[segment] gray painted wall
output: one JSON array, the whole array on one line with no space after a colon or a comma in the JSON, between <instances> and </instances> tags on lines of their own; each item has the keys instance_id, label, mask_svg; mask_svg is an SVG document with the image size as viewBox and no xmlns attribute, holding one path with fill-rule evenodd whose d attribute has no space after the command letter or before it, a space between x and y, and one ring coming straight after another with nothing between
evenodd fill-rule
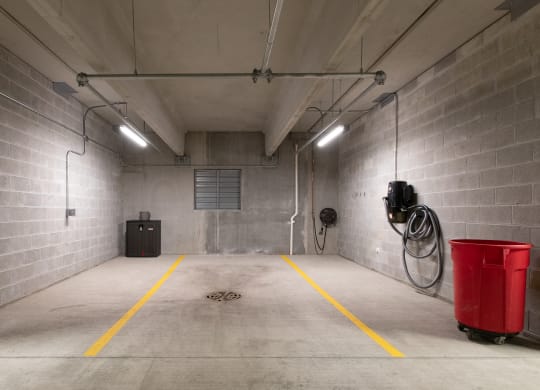
<instances>
[{"instance_id":1,"label":"gray painted wall","mask_svg":"<svg viewBox=\"0 0 540 390\"><path fill-rule=\"evenodd\" d=\"M71 207L77 208L77 216L70 219L69 226L65 222L65 156L68 149L81 150L81 138L0 97L0 305L22 297L118 255L121 234L120 161L118 156L89 144L85 157L70 157L70 177ZM65 99L52 91L52 82L0 46L0 90L18 99L74 129L82 129L82 113L84 109L75 99ZM114 148L117 139L110 126L94 115L89 115L88 135Z\"/></svg>"},{"instance_id":2,"label":"gray painted wall","mask_svg":"<svg viewBox=\"0 0 540 390\"><path fill-rule=\"evenodd\" d=\"M398 166L398 177L414 185L419 195L419 201L432 207L441 219L445 241L454 238L480 238L525 241L540 247L540 6L513 22L505 18L427 71L400 91ZM393 179L394 125L394 105L390 104L367 115L355 130L350 132L340 144L339 179L339 205L344 214L338 245L340 254L357 262L398 279L405 280L400 258L400 239L388 227L381 198L386 193L387 183ZM533 249L529 282L528 329L540 335L540 301L537 296L540 289L540 249ZM452 262L447 244L444 277L440 292L441 297L453 299L452 280Z\"/></svg>"},{"instance_id":3,"label":"gray painted wall","mask_svg":"<svg viewBox=\"0 0 540 390\"><path fill-rule=\"evenodd\" d=\"M137 219L139 211L146 210L151 212L153 218L162 220L162 251L168 253L289 253L289 218L293 211L294 181L294 143L305 141L288 139L280 146L277 166L263 166L264 156L264 134L257 132L248 133L198 132L188 134L186 138L186 154L191 158L191 166L173 166L174 156L161 144L162 154L149 150L137 150L128 145L124 146L125 165L122 180L125 219ZM206 211L194 210L193 177L195 168L240 168L242 172L242 208L238 211ZM310 178L310 152L301 155L299 164L300 190L300 214L295 225L295 253L313 252L310 195L308 185ZM320 168L315 177L316 207L337 207L337 152L334 147L333 153L325 152L319 160ZM336 228L328 236L328 253L336 253Z\"/></svg>"}]
</instances>

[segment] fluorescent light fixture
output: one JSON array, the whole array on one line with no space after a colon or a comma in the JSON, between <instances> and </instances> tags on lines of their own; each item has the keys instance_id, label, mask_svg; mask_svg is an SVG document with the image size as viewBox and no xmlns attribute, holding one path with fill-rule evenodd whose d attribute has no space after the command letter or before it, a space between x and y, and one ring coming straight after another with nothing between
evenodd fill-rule
<instances>
[{"instance_id":1,"label":"fluorescent light fixture","mask_svg":"<svg viewBox=\"0 0 540 390\"><path fill-rule=\"evenodd\" d=\"M341 134L342 134L345 129L344 125L340 125L335 127L331 130L318 141L317 146L322 147L326 145Z\"/></svg>"},{"instance_id":2,"label":"fluorescent light fixture","mask_svg":"<svg viewBox=\"0 0 540 390\"><path fill-rule=\"evenodd\" d=\"M125 125L120 125L119 128L121 132L138 145L142 147L146 147L147 146L147 142L134 132L132 129Z\"/></svg>"}]
</instances>

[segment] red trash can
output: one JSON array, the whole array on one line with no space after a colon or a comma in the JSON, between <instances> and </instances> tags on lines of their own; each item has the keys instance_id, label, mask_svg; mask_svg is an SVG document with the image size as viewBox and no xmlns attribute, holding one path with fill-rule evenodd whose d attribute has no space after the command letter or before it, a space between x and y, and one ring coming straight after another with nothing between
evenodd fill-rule
<instances>
[{"instance_id":1,"label":"red trash can","mask_svg":"<svg viewBox=\"0 0 540 390\"><path fill-rule=\"evenodd\" d=\"M529 263L531 244L508 241L458 239L449 241L451 247L453 264L454 298L455 317L458 322L458 328L462 331L467 331L470 340L475 333L492 337L494 342L498 344L504 343L506 338L517 334L523 330L527 268Z\"/></svg>"}]
</instances>

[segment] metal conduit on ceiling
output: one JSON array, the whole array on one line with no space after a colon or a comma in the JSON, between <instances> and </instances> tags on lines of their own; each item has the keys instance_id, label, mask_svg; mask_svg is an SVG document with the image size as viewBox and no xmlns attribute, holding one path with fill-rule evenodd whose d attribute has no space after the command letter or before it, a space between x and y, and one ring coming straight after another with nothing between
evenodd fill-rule
<instances>
[{"instance_id":1,"label":"metal conduit on ceiling","mask_svg":"<svg viewBox=\"0 0 540 390\"><path fill-rule=\"evenodd\" d=\"M270 58L278 26L282 8L283 6L284 0L277 0L275 6L271 24L270 26L266 44L265 52L263 56L262 63L260 70L262 72L267 71L269 68Z\"/></svg>"},{"instance_id":2,"label":"metal conduit on ceiling","mask_svg":"<svg viewBox=\"0 0 540 390\"><path fill-rule=\"evenodd\" d=\"M77 78L78 72L71 66L59 55L55 52L27 27L10 13L4 7L0 6L0 12L9 20L43 49L59 62L69 71ZM137 130L136 126L123 115L114 108L114 104L92 87L90 86L89 90L109 108L113 114L121 120L125 125L130 126L135 133L155 149L159 151L156 145L147 139L141 132Z\"/></svg>"}]
</instances>

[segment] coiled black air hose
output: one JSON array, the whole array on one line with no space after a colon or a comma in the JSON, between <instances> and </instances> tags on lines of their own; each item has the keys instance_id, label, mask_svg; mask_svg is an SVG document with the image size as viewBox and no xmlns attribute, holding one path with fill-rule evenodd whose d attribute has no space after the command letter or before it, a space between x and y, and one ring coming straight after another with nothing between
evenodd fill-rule
<instances>
[{"instance_id":1,"label":"coiled black air hose","mask_svg":"<svg viewBox=\"0 0 540 390\"><path fill-rule=\"evenodd\" d=\"M312 216L313 234L315 251L317 255L323 254L324 252L326 241L328 227L327 225L323 225L322 229L324 229L324 234L322 246L319 242L317 235L315 220L315 216Z\"/></svg>"},{"instance_id":2,"label":"coiled black air hose","mask_svg":"<svg viewBox=\"0 0 540 390\"><path fill-rule=\"evenodd\" d=\"M444 265L442 238L440 223L435 212L426 205L416 205L407 209L408 215L407 223L403 232L397 229L393 223L388 221L393 230L402 237L402 260L406 275L409 281L416 287L420 289L429 289L438 283L442 276ZM407 262L407 255L417 259L424 259L429 257L436 253L437 258L436 265L436 271L432 279L428 282L423 284L415 280L410 274ZM424 241L430 239L433 243L430 249L425 254L421 254L408 246L409 241L416 242ZM385 207L388 201L384 198Z\"/></svg>"}]
</instances>

